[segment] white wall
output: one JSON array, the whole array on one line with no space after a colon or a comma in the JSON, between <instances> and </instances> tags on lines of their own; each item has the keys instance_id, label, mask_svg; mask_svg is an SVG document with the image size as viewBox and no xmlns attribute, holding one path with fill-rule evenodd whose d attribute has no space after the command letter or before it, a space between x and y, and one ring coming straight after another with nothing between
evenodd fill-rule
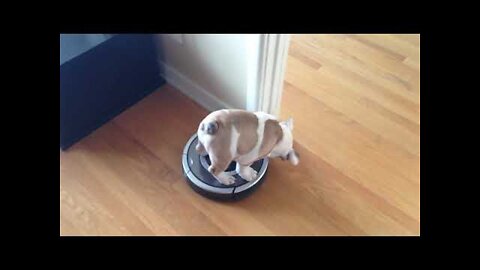
<instances>
[{"instance_id":1,"label":"white wall","mask_svg":"<svg viewBox=\"0 0 480 270\"><path fill-rule=\"evenodd\" d=\"M254 34L188 34L174 35L158 34L157 37L159 53L159 60L162 67L162 72L168 82L208 109L213 111L224 107L245 109L254 108L256 99L254 95L256 84L256 78L260 35Z\"/></svg>"}]
</instances>

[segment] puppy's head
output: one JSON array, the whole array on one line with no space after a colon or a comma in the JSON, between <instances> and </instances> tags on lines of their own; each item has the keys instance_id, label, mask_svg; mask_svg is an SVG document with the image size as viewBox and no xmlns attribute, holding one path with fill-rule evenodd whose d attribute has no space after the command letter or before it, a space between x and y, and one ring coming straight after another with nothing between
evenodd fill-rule
<instances>
[{"instance_id":1,"label":"puppy's head","mask_svg":"<svg viewBox=\"0 0 480 270\"><path fill-rule=\"evenodd\" d=\"M214 120L210 120L212 121L206 121L201 123L199 129L204 132L210 135L214 135L218 130L219 126L218 122Z\"/></svg>"},{"instance_id":2,"label":"puppy's head","mask_svg":"<svg viewBox=\"0 0 480 270\"><path fill-rule=\"evenodd\" d=\"M219 120L216 114L218 113L214 112L213 112L203 119L200 123L197 131L199 135L204 134L213 135L217 133L220 124L218 120Z\"/></svg>"}]
</instances>

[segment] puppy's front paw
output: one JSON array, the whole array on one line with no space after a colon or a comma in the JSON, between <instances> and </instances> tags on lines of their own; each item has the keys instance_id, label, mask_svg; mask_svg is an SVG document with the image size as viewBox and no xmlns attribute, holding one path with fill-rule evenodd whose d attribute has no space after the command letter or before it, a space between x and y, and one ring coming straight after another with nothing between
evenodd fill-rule
<instances>
[{"instance_id":1,"label":"puppy's front paw","mask_svg":"<svg viewBox=\"0 0 480 270\"><path fill-rule=\"evenodd\" d=\"M247 181L252 181L256 179L258 174L254 169L248 166L246 167L242 167L239 172L239 174L241 177Z\"/></svg>"},{"instance_id":2,"label":"puppy's front paw","mask_svg":"<svg viewBox=\"0 0 480 270\"><path fill-rule=\"evenodd\" d=\"M201 143L198 143L195 148L195 149L198 154L202 156L206 156L208 154L204 147Z\"/></svg>"},{"instance_id":3,"label":"puppy's front paw","mask_svg":"<svg viewBox=\"0 0 480 270\"><path fill-rule=\"evenodd\" d=\"M231 185L235 183L235 177L224 172L223 172L216 176L216 177L219 182L225 185Z\"/></svg>"}]
</instances>

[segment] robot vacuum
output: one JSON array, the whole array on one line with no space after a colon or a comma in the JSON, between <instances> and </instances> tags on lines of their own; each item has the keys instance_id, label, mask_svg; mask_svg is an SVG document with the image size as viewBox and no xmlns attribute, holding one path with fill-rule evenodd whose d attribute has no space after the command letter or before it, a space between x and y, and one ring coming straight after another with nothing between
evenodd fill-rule
<instances>
[{"instance_id":1,"label":"robot vacuum","mask_svg":"<svg viewBox=\"0 0 480 270\"><path fill-rule=\"evenodd\" d=\"M210 199L225 201L234 201L244 198L249 195L259 187L264 182L268 164L268 158L261 159L253 163L251 167L257 171L258 175L257 179L249 182L240 177L235 170L236 168L236 162L231 162L226 171L228 173L235 177L235 183L231 185L225 185L219 182L208 170L208 168L211 164L208 155L204 156L199 155L195 149L198 139L195 133L189 140L186 145L183 152L182 161L183 172L188 183L196 192Z\"/></svg>"}]
</instances>

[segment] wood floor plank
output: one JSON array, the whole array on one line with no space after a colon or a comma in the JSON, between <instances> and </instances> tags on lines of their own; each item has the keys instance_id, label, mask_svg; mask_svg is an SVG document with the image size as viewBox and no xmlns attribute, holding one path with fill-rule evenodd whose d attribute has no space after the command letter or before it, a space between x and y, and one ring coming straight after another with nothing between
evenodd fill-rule
<instances>
[{"instance_id":1,"label":"wood floor plank","mask_svg":"<svg viewBox=\"0 0 480 270\"><path fill-rule=\"evenodd\" d=\"M330 63L322 68L322 72L324 75L336 80L340 87L347 87L351 90L351 95L355 95L359 98L367 99L371 100L384 107L393 113L398 115L402 118L408 119L408 121L412 121L414 125L419 124L419 106L416 104L382 87L372 83L363 76L349 70L340 65ZM295 61L293 61L293 65L289 65L287 68L287 74L296 70ZM290 50L295 50L297 47L293 42ZM414 126L413 129L417 129Z\"/></svg>"},{"instance_id":2,"label":"wood floor plank","mask_svg":"<svg viewBox=\"0 0 480 270\"><path fill-rule=\"evenodd\" d=\"M344 39L339 40L339 42L345 42L349 44L347 52L356 56L362 61L371 63L385 72L385 77L400 82L409 91L419 92L419 79L420 79L418 71L407 65L399 64L398 61L383 57L373 57L378 54L378 50L385 50L386 47L392 47L390 46L386 46L384 42L391 36L385 35L379 37L375 35L374 36L354 35L348 35L346 40ZM412 52L408 51L403 54L408 55L403 58L401 62L405 61L406 57L419 63L419 49L412 49ZM411 47L409 46L396 46L396 49ZM392 40L397 44L399 40Z\"/></svg>"},{"instance_id":3,"label":"wood floor plank","mask_svg":"<svg viewBox=\"0 0 480 270\"><path fill-rule=\"evenodd\" d=\"M340 65L344 68L356 73L367 79L372 83L406 99L419 105L419 98L416 81L411 83L381 68L379 65L370 63L373 62L361 53L351 53L349 47L343 49L344 42L339 41L337 38L331 38L322 36L304 41L298 41L293 38L292 46L299 46L309 51L309 55L324 66L329 65ZM364 62L365 58L368 62Z\"/></svg>"},{"instance_id":4,"label":"wood floor plank","mask_svg":"<svg viewBox=\"0 0 480 270\"><path fill-rule=\"evenodd\" d=\"M349 235L389 234L402 232L402 234L411 235L418 234L419 230L419 222L399 209L394 207L383 198L382 195L373 192L353 179L345 175L321 158L300 144L296 144L296 150L300 153L302 162L299 170L285 176L285 182L295 183L295 187L304 190L316 198L307 201L311 202L315 201L319 202L315 208L323 215L332 213L332 221L342 228ZM368 225L363 222L370 217L370 221Z\"/></svg>"},{"instance_id":5,"label":"wood floor plank","mask_svg":"<svg viewBox=\"0 0 480 270\"><path fill-rule=\"evenodd\" d=\"M395 38L403 40L410 43L411 44L418 48L420 47L420 34L392 34L391 36Z\"/></svg>"},{"instance_id":6,"label":"wood floor plank","mask_svg":"<svg viewBox=\"0 0 480 270\"><path fill-rule=\"evenodd\" d=\"M392 204L413 217L419 217L419 186L418 181L406 179L399 171L393 169L395 162L389 160L379 152L378 147L368 146L358 133L362 130L361 126L342 115L330 110L323 111L320 102L296 91L284 89L285 100L289 100L281 114L293 116L296 128L295 137L304 146L312 152L321 153L322 157L344 174L360 182L375 192L383 195Z\"/></svg>"},{"instance_id":7,"label":"wood floor plank","mask_svg":"<svg viewBox=\"0 0 480 270\"><path fill-rule=\"evenodd\" d=\"M108 208L110 214L120 221L125 215L125 222L140 218L144 223L149 224L152 229L156 229L153 234L146 231L138 231L141 226L137 224L123 225L127 228L122 234L161 235L173 235L177 234L188 235L221 235L225 234L210 219L198 211L196 207L184 201L180 195L175 193L172 187L173 183L184 180L181 174L172 171L158 159L154 157L133 141L126 138L122 131L113 124L107 124L79 145L85 154L75 159L64 158L64 166L71 168L74 161L84 168L82 172L91 172L95 177L87 175L74 181L86 186L88 193L101 201L97 204ZM72 155L79 152L72 149ZM71 180L69 176L65 176L66 181Z\"/></svg>"},{"instance_id":8,"label":"wood floor plank","mask_svg":"<svg viewBox=\"0 0 480 270\"><path fill-rule=\"evenodd\" d=\"M62 158L65 162L64 168L68 168L61 173L61 178L65 179L61 183L61 210L60 208L62 218L70 221L78 231L76 232L63 230L64 226L61 226L63 235L112 235L133 234L121 218L115 216L110 211L122 210L124 205L117 200L113 201L119 204L112 210L102 204L102 200L111 198L111 193L102 194L100 198L94 193L97 189L91 190L84 187L84 179L91 180L96 180L94 176L89 173L82 165L72 159L72 162L66 158Z\"/></svg>"},{"instance_id":9,"label":"wood floor plank","mask_svg":"<svg viewBox=\"0 0 480 270\"><path fill-rule=\"evenodd\" d=\"M317 70L321 67L321 64L317 61L316 61L309 57L303 52L300 50L294 49L290 49L289 52L289 56L296 58L300 61L301 61L305 64L308 65L314 69Z\"/></svg>"},{"instance_id":10,"label":"wood floor plank","mask_svg":"<svg viewBox=\"0 0 480 270\"><path fill-rule=\"evenodd\" d=\"M131 136L142 143L148 149L158 157L169 157L164 160L169 167L174 168L178 166L185 143L196 131L200 122L208 113L208 112L187 98L176 90L173 90L170 86L166 86L162 91L158 91L152 94L148 99L142 100L139 105L129 109L128 113L124 113L114 119L115 123Z\"/></svg>"},{"instance_id":11,"label":"wood floor plank","mask_svg":"<svg viewBox=\"0 0 480 270\"><path fill-rule=\"evenodd\" d=\"M350 35L327 35L329 36L316 35L312 37L312 43L318 46L322 46L332 51L341 52L347 55L360 60L368 64L370 68L379 68L382 70L387 71L406 80L419 75L404 65L398 64L404 61L407 57L415 59L419 59L419 49L406 42L393 38L389 35ZM395 51L396 56L392 56L393 51Z\"/></svg>"},{"instance_id":12,"label":"wood floor plank","mask_svg":"<svg viewBox=\"0 0 480 270\"><path fill-rule=\"evenodd\" d=\"M328 133L333 135L340 134L339 138L345 138L331 145L325 145L334 148L338 146L347 146L360 153L369 153L369 157L376 163L390 170L415 183L418 183L419 175L419 157L384 139L379 135L366 128L350 118L328 106L320 100L312 98L306 92L300 91L294 86L286 83L284 92L287 97L291 98L291 102L289 106L284 106L282 113L284 118L292 116L295 122L306 119L315 121L315 125L321 129L325 129L324 133ZM307 112L308 109L313 110L308 117L303 116L300 112L295 110L298 107L304 105L302 112Z\"/></svg>"},{"instance_id":13,"label":"wood floor plank","mask_svg":"<svg viewBox=\"0 0 480 270\"><path fill-rule=\"evenodd\" d=\"M364 43L374 48L379 50L383 50L401 55L403 58L398 58L398 60L403 61L408 57L419 61L420 57L420 53L419 46L412 43L396 35L388 34L354 34L352 35L346 35L350 38L352 38ZM415 39L419 40L419 37L415 37Z\"/></svg>"},{"instance_id":14,"label":"wood floor plank","mask_svg":"<svg viewBox=\"0 0 480 270\"><path fill-rule=\"evenodd\" d=\"M379 135L403 147L411 153L415 155L419 154L418 136L410 132L402 126L385 118L386 116L373 113L357 100L353 99L354 95L347 89L342 92L342 86L323 77L321 72L309 69L309 67L298 62L293 58L289 58L289 65L295 67L286 74L285 81L297 87L307 93L311 96L320 100L336 110L344 114L350 118L371 129Z\"/></svg>"},{"instance_id":15,"label":"wood floor plank","mask_svg":"<svg viewBox=\"0 0 480 270\"><path fill-rule=\"evenodd\" d=\"M387 55L393 59L398 60L396 61L401 61L405 60L408 55L408 54L400 52L397 52L397 50L393 50L388 47L390 46L384 46L383 41L384 43L386 39L386 35L370 35L360 34L362 35L354 34L348 34L350 35L345 35L345 36L353 39L365 44L365 45L370 46L373 50L377 50L382 52L382 53Z\"/></svg>"},{"instance_id":16,"label":"wood floor plank","mask_svg":"<svg viewBox=\"0 0 480 270\"><path fill-rule=\"evenodd\" d=\"M364 104L368 108L375 112L392 120L402 125L410 131L417 135L419 134L420 113L418 105L416 105L396 96L390 96L384 93L382 89L371 87L371 85L354 75L346 76L351 74L335 67L331 67L329 66L322 69L321 76L325 77L327 81L334 81L337 87L344 89L344 88L348 89L352 99L355 99Z\"/></svg>"}]
</instances>

